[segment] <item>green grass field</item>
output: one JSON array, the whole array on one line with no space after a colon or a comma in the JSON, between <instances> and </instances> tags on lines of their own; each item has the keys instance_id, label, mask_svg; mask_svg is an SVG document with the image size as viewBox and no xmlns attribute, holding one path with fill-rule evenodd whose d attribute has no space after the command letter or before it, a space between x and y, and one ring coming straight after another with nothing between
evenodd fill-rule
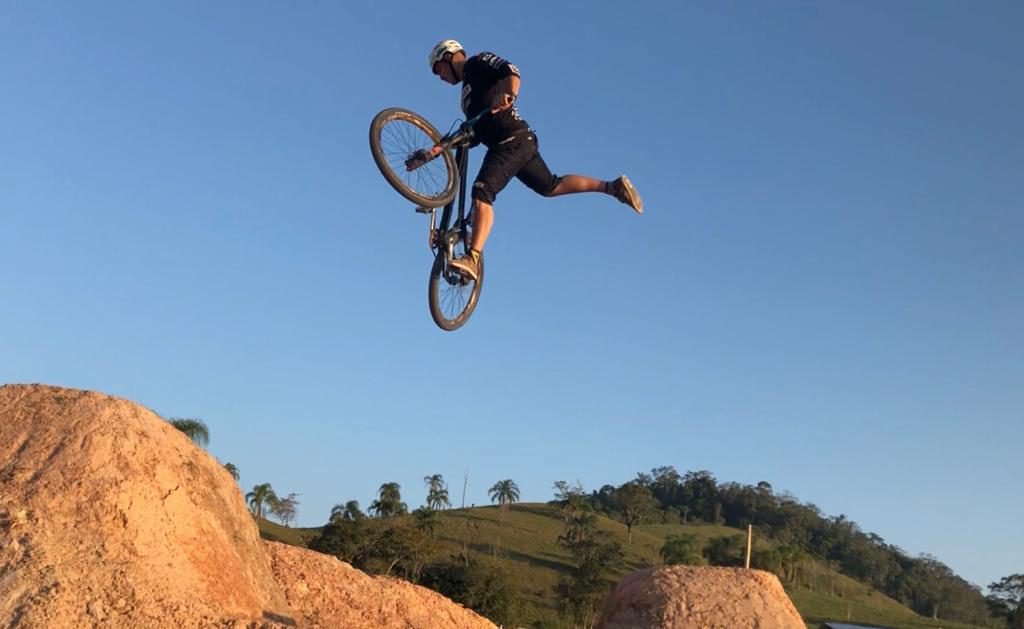
<instances>
[{"instance_id":1,"label":"green grass field","mask_svg":"<svg viewBox=\"0 0 1024 629\"><path fill-rule=\"evenodd\" d=\"M846 576L832 572L829 577L834 580L835 590L832 594L827 587L823 590L813 591L805 587L786 588L787 592L809 627L819 627L822 622L829 620L903 629L974 629L974 626L946 621L937 621L918 615L898 602Z\"/></svg>"},{"instance_id":2,"label":"green grass field","mask_svg":"<svg viewBox=\"0 0 1024 629\"><path fill-rule=\"evenodd\" d=\"M564 529L557 508L545 504L527 503L515 505L502 522L497 507L485 507L444 511L436 534L439 557L460 552L464 546L483 555L496 557L504 561L503 570L518 587L523 616L519 624L526 627L542 620L555 627L558 619L553 590L561 575L571 568L571 558L568 552L557 544L557 539ZM933 620L919 616L897 602L866 586L819 565L807 566L803 579L814 587L791 587L786 590L809 627L817 628L825 620L870 624L898 629L972 629L972 626ZM634 527L632 544L627 542L627 530L623 524L601 516L597 527L615 537L621 544L625 553L625 569L620 572L619 577L636 570L660 564L659 551L667 536L674 534L694 534L703 543L716 536L733 535L742 537L745 533L737 529L710 525L646 525ZM319 533L320 529L291 529L268 522L260 522L263 538L303 546ZM373 521L380 526L385 521Z\"/></svg>"},{"instance_id":3,"label":"green grass field","mask_svg":"<svg viewBox=\"0 0 1024 629\"><path fill-rule=\"evenodd\" d=\"M321 528L293 528L285 527L264 519L259 521L260 537L266 540L280 542L296 546L307 547L310 541L314 538L320 535Z\"/></svg>"}]
</instances>

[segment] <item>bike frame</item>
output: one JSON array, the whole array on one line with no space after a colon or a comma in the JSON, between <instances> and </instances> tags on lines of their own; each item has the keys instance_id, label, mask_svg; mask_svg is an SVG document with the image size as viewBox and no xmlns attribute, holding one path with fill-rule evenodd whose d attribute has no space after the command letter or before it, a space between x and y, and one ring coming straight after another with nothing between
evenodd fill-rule
<instances>
[{"instance_id":1,"label":"bike frame","mask_svg":"<svg viewBox=\"0 0 1024 629\"><path fill-rule=\"evenodd\" d=\"M447 238L450 224L455 229L459 229L459 234L463 241L468 243L468 216L465 211L465 203L467 179L465 174L468 166L469 149L465 146L459 146L456 150L455 161L459 175L459 183L458 196L443 207L439 228L436 232L432 229L432 241L436 247L446 246L449 258L454 254L451 250L452 240ZM452 214L457 201L458 207L457 219L453 226L451 222Z\"/></svg>"},{"instance_id":2,"label":"bike frame","mask_svg":"<svg viewBox=\"0 0 1024 629\"><path fill-rule=\"evenodd\" d=\"M431 217L428 241L431 250L436 252L443 249L449 261L455 256L453 249L455 240L453 236L458 235L469 250L469 220L465 208L469 151L469 144L472 139L472 125L483 116L483 112L470 120L463 123L455 134L442 138L439 144L445 151L454 145L456 148L454 159L459 179L458 196L443 207L440 223L435 229L436 208L417 208L418 212L430 211ZM449 229L456 201L458 205L457 221Z\"/></svg>"},{"instance_id":3,"label":"bike frame","mask_svg":"<svg viewBox=\"0 0 1024 629\"><path fill-rule=\"evenodd\" d=\"M376 163L390 183L406 198L417 202L416 213L429 214L428 246L433 256L428 292L428 302L433 320L443 330L452 331L465 324L477 304L483 280L483 260L477 257L477 273L470 273L452 264L457 256L471 253L472 203L467 209L467 198L469 154L474 139L473 126L486 112L482 112L458 126L457 130L438 137L435 130L419 116L407 110L393 109L381 111L372 123L370 141ZM429 148L420 144L405 157L405 170L410 173L435 159L442 158L445 162L446 175L441 192L425 194L408 186L396 173L391 162L382 158L380 136L383 125L391 120L403 118L412 122L432 138L437 138ZM429 183L439 184L437 174L426 174ZM443 205L434 204L440 198L448 199Z\"/></svg>"}]
</instances>

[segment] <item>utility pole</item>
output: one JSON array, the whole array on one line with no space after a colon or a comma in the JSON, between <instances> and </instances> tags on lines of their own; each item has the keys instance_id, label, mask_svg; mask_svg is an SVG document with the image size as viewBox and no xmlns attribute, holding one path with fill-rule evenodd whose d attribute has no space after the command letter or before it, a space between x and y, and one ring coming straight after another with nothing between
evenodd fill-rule
<instances>
[{"instance_id":1,"label":"utility pole","mask_svg":"<svg viewBox=\"0 0 1024 629\"><path fill-rule=\"evenodd\" d=\"M746 549L746 557L745 564L746 570L750 568L751 553L752 539L752 525L748 524L747 540Z\"/></svg>"},{"instance_id":2,"label":"utility pole","mask_svg":"<svg viewBox=\"0 0 1024 629\"><path fill-rule=\"evenodd\" d=\"M464 477L464 485L462 495L462 509L465 509L465 498L466 490L468 483L469 473L467 468Z\"/></svg>"}]
</instances>

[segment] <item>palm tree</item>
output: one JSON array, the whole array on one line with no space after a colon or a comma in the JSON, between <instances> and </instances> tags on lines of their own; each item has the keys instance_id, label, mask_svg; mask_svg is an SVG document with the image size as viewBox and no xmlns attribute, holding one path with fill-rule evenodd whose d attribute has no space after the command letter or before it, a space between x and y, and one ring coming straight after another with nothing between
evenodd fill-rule
<instances>
[{"instance_id":1,"label":"palm tree","mask_svg":"<svg viewBox=\"0 0 1024 629\"><path fill-rule=\"evenodd\" d=\"M511 504L518 501L520 497L519 489L515 482L509 478L498 482L490 488L489 493L492 502L497 501L502 514L500 518L502 521L504 512L510 509Z\"/></svg>"},{"instance_id":2,"label":"palm tree","mask_svg":"<svg viewBox=\"0 0 1024 629\"><path fill-rule=\"evenodd\" d=\"M407 505L401 501L400 486L397 482L390 482L382 485L379 490L379 498L370 504L369 511L373 512L376 516L381 518L390 517L407 513Z\"/></svg>"},{"instance_id":3,"label":"palm tree","mask_svg":"<svg viewBox=\"0 0 1024 629\"><path fill-rule=\"evenodd\" d=\"M595 509L590 499L581 491L570 493L562 506L561 511L562 519L568 522L582 514L591 512Z\"/></svg>"},{"instance_id":4,"label":"palm tree","mask_svg":"<svg viewBox=\"0 0 1024 629\"><path fill-rule=\"evenodd\" d=\"M197 445L204 448L209 443L209 432L208 428L202 420L193 418L172 418L168 420L171 425L184 433Z\"/></svg>"},{"instance_id":5,"label":"palm tree","mask_svg":"<svg viewBox=\"0 0 1024 629\"><path fill-rule=\"evenodd\" d=\"M775 547L779 555L782 571L782 577L784 582L795 583L799 569L807 561L807 555L799 547L786 545Z\"/></svg>"},{"instance_id":6,"label":"palm tree","mask_svg":"<svg viewBox=\"0 0 1024 629\"><path fill-rule=\"evenodd\" d=\"M419 530L426 534L428 537L433 538L440 520L438 512L428 507L421 507L413 512L414 520L414 526Z\"/></svg>"},{"instance_id":7,"label":"palm tree","mask_svg":"<svg viewBox=\"0 0 1024 629\"><path fill-rule=\"evenodd\" d=\"M427 505L431 510L436 510L442 507L446 507L450 506L447 487L441 474L435 474L431 476L424 477L424 483L428 488Z\"/></svg>"},{"instance_id":8,"label":"palm tree","mask_svg":"<svg viewBox=\"0 0 1024 629\"><path fill-rule=\"evenodd\" d=\"M274 491L269 483L264 483L255 486L251 492L247 493L246 499L252 513L258 520L264 517L264 505L270 505L276 503L278 499Z\"/></svg>"},{"instance_id":9,"label":"palm tree","mask_svg":"<svg viewBox=\"0 0 1024 629\"><path fill-rule=\"evenodd\" d=\"M431 492L445 488L445 485L443 475L439 474L435 474L423 477L424 484Z\"/></svg>"},{"instance_id":10,"label":"palm tree","mask_svg":"<svg viewBox=\"0 0 1024 629\"><path fill-rule=\"evenodd\" d=\"M232 463L229 462L224 464L224 468L229 472L236 482L240 479L240 473L237 467Z\"/></svg>"},{"instance_id":11,"label":"palm tree","mask_svg":"<svg viewBox=\"0 0 1024 629\"><path fill-rule=\"evenodd\" d=\"M329 522L335 524L341 521L349 521L347 522L357 521L365 518L365 514L360 509L359 502L355 500L351 500L343 505L339 503L332 508Z\"/></svg>"},{"instance_id":12,"label":"palm tree","mask_svg":"<svg viewBox=\"0 0 1024 629\"><path fill-rule=\"evenodd\" d=\"M596 529L597 517L593 512L585 510L580 510L569 514L566 518L564 533L557 540L570 549L575 548L584 544L592 537Z\"/></svg>"}]
</instances>

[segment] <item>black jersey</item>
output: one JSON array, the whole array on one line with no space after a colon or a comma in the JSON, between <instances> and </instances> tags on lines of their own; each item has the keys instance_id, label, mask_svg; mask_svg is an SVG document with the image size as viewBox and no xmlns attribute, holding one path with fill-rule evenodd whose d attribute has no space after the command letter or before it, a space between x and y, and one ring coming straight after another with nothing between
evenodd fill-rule
<instances>
[{"instance_id":1,"label":"black jersey","mask_svg":"<svg viewBox=\"0 0 1024 629\"><path fill-rule=\"evenodd\" d=\"M461 100L463 113L469 119L484 111L489 109L495 96L494 89L498 82L509 76L520 76L517 67L506 60L490 52L483 52L468 58L463 67L463 84ZM494 114L485 114L474 126L476 137L474 143L481 142L489 147L529 129L528 125L520 116L514 105L508 109Z\"/></svg>"}]
</instances>

